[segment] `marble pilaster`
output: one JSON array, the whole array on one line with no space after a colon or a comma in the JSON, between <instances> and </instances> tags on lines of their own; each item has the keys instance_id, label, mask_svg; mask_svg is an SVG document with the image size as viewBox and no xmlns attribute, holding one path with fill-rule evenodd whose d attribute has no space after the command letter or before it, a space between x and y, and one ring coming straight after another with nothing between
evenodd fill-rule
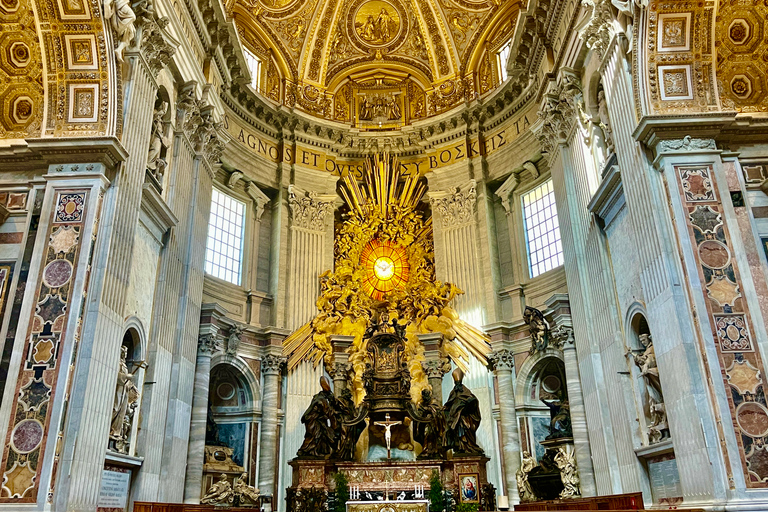
<instances>
[{"instance_id":1,"label":"marble pilaster","mask_svg":"<svg viewBox=\"0 0 768 512\"><path fill-rule=\"evenodd\" d=\"M216 349L216 333L206 333L199 336L195 371L194 388L189 435L185 484L184 491L184 503L199 503L202 490L203 467L207 420L211 362L212 355Z\"/></svg>"},{"instance_id":2,"label":"marble pilaster","mask_svg":"<svg viewBox=\"0 0 768 512\"><path fill-rule=\"evenodd\" d=\"M277 414L279 382L285 363L285 358L267 353L261 360L261 371L264 378L264 384L262 396L262 414L259 469L259 488L263 496L276 496L277 492L275 485L276 469L278 465L276 449L277 437Z\"/></svg>"},{"instance_id":3,"label":"marble pilaster","mask_svg":"<svg viewBox=\"0 0 768 512\"><path fill-rule=\"evenodd\" d=\"M497 378L499 397L499 410L502 434L502 449L505 479L505 490L510 499L510 503L519 503L519 499L516 478L516 474L520 466L520 445L515 408L515 403L513 383L514 356L511 351L504 349L492 353L489 357L489 363L493 368Z\"/></svg>"}]
</instances>

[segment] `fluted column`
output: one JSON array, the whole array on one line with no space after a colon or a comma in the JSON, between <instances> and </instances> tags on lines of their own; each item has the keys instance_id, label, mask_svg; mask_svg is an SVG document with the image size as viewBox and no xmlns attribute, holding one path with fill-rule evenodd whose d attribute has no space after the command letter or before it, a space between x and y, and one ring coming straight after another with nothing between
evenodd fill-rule
<instances>
[{"instance_id":1,"label":"fluted column","mask_svg":"<svg viewBox=\"0 0 768 512\"><path fill-rule=\"evenodd\" d=\"M216 335L209 333L200 336L198 340L198 348L196 362L193 399L190 426L184 494L184 503L198 503L201 498L208 404L211 363L211 357L216 348Z\"/></svg>"},{"instance_id":2,"label":"fluted column","mask_svg":"<svg viewBox=\"0 0 768 512\"><path fill-rule=\"evenodd\" d=\"M262 396L262 413L259 468L259 488L263 496L275 496L277 491L275 487L275 470L278 465L276 450L277 432L277 413L279 382L282 369L285 364L285 358L270 354L263 356L261 362L261 371L264 376L264 384Z\"/></svg>"},{"instance_id":3,"label":"fluted column","mask_svg":"<svg viewBox=\"0 0 768 512\"><path fill-rule=\"evenodd\" d=\"M443 404L442 389L442 382L445 372L443 368L443 364L441 361L431 360L422 364L423 369L428 378L428 382L432 388L432 396L441 404Z\"/></svg>"},{"instance_id":4,"label":"fluted column","mask_svg":"<svg viewBox=\"0 0 768 512\"><path fill-rule=\"evenodd\" d=\"M503 461L505 472L505 489L511 504L519 503L519 498L516 479L516 474L520 466L520 446L515 407L513 380L514 357L511 351L503 349L492 353L488 359L496 375L499 395L500 416L502 435L502 445Z\"/></svg>"},{"instance_id":5,"label":"fluted column","mask_svg":"<svg viewBox=\"0 0 768 512\"><path fill-rule=\"evenodd\" d=\"M586 415L582 393L578 362L572 329L568 327L560 327L552 333L554 338L561 338L570 410L575 453L580 479L580 488L582 496L596 496L596 489L587 426Z\"/></svg>"}]
</instances>

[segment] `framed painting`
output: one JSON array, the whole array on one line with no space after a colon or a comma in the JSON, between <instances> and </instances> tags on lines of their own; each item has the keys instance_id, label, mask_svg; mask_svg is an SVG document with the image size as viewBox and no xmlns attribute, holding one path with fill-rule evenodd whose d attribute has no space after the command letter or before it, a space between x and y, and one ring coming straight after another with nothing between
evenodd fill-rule
<instances>
[{"instance_id":1,"label":"framed painting","mask_svg":"<svg viewBox=\"0 0 768 512\"><path fill-rule=\"evenodd\" d=\"M460 503L479 503L479 498L478 473L472 473L468 474L459 474L460 498Z\"/></svg>"}]
</instances>

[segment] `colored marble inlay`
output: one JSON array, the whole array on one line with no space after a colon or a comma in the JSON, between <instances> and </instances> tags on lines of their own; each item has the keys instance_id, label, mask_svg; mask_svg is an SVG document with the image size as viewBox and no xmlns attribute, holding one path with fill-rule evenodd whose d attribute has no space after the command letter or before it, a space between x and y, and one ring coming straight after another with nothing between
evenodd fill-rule
<instances>
[{"instance_id":1,"label":"colored marble inlay","mask_svg":"<svg viewBox=\"0 0 768 512\"><path fill-rule=\"evenodd\" d=\"M50 408L60 370L61 344L64 337L73 291L73 269L77 267L87 192L83 191L58 192L47 234L47 242L36 288L37 304L30 319L23 351L24 358L18 378L16 392L17 400L13 405L6 443L7 448L2 461L3 476L0 491L0 502L32 503L36 501L44 455L43 451L51 414Z\"/></svg>"},{"instance_id":2,"label":"colored marble inlay","mask_svg":"<svg viewBox=\"0 0 768 512\"><path fill-rule=\"evenodd\" d=\"M742 285L736 262L732 256L730 237L714 183L712 166L677 166L675 171L680 184L690 234L701 280L705 285L704 293L714 338L740 452L741 461L748 487L768 487L768 452L764 449L768 442L768 409L763 378L765 372L763 363L752 339L749 312L741 291Z\"/></svg>"}]
</instances>

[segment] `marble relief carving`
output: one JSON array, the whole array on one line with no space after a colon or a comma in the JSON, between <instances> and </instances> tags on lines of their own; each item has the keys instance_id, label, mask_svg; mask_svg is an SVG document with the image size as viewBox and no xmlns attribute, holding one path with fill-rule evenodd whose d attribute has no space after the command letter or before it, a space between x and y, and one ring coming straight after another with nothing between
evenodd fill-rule
<instances>
[{"instance_id":1,"label":"marble relief carving","mask_svg":"<svg viewBox=\"0 0 768 512\"><path fill-rule=\"evenodd\" d=\"M731 256L730 234L727 228L710 166L676 166L675 171L682 190L682 197L687 213L687 220L701 279L705 286L705 298L724 382L729 396L729 403L747 485L751 488L768 488L768 453L765 448L768 434L768 411L764 391L764 363L754 344L751 332L749 311L740 293L741 279L736 262Z\"/></svg>"},{"instance_id":2,"label":"marble relief carving","mask_svg":"<svg viewBox=\"0 0 768 512\"><path fill-rule=\"evenodd\" d=\"M47 236L47 245L36 290L37 305L30 319L24 358L18 378L16 391L17 401L12 405L11 420L7 436L8 448L3 456L2 467L3 475L0 493L0 503L35 503L43 461L43 452L50 416L50 406L54 398L55 386L60 373L61 347L70 310L69 306L73 291L73 281L82 243L80 235L84 218L87 191L61 191L57 195Z\"/></svg>"}]
</instances>

